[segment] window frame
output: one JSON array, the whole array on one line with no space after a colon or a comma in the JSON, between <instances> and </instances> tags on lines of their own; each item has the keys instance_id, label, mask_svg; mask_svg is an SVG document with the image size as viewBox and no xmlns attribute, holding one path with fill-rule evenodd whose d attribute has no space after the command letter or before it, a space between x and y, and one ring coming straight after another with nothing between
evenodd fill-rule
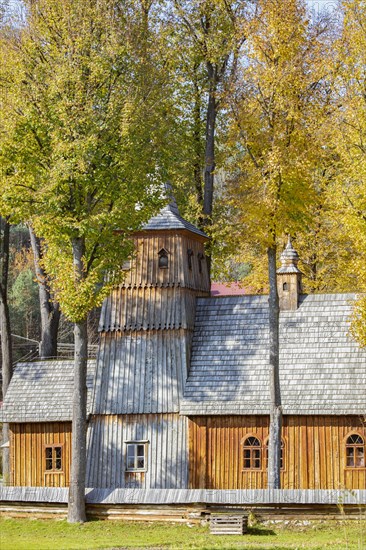
<instances>
[{"instance_id":1,"label":"window frame","mask_svg":"<svg viewBox=\"0 0 366 550\"><path fill-rule=\"evenodd\" d=\"M63 453L64 443L55 443L53 444L44 444L44 454L43 452L44 460L44 474L64 474L64 451ZM48 449L52 449L52 454L51 458L47 458L46 454ZM47 466L47 461L51 459L52 468L48 469ZM55 468L56 463L57 459L61 461L60 468ZM60 449L62 455L59 457L56 456L56 449Z\"/></svg>"},{"instance_id":2,"label":"window frame","mask_svg":"<svg viewBox=\"0 0 366 550\"><path fill-rule=\"evenodd\" d=\"M125 442L125 473L142 473L147 472L147 464L148 450L147 448L149 441L145 440L130 440ZM134 448L133 458L134 460L134 466L132 467L129 466L129 456L128 452L130 447ZM138 467L138 460L143 457L144 463L143 467ZM138 449L139 445L143 447L143 455L138 455Z\"/></svg>"},{"instance_id":3,"label":"window frame","mask_svg":"<svg viewBox=\"0 0 366 550\"><path fill-rule=\"evenodd\" d=\"M358 471L366 469L366 436L356 431L351 431L353 432L348 433L344 439L344 448L345 470L354 470ZM354 461L356 457L356 449L362 449L363 457L363 464L359 466L355 465L357 464L352 465L348 465L348 457L349 459L348 451L353 449L354 453L353 457ZM348 441L352 436L356 436L362 438L362 443L348 443Z\"/></svg>"},{"instance_id":4,"label":"window frame","mask_svg":"<svg viewBox=\"0 0 366 550\"><path fill-rule=\"evenodd\" d=\"M246 434L241 441L242 472L259 472L262 470L263 458L263 446L261 438L255 434ZM259 443L259 445L244 445L250 438L256 439ZM252 463L256 460L259 460L259 467L253 467ZM245 461L250 459L250 467L245 467ZM245 451L249 451L250 453L249 459L245 457ZM254 451L259 451L259 457L253 456Z\"/></svg>"}]
</instances>

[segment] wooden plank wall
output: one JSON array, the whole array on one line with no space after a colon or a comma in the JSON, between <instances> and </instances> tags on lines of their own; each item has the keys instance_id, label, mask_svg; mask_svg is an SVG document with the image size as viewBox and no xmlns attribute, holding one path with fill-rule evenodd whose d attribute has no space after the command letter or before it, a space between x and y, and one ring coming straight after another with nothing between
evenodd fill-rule
<instances>
[{"instance_id":1,"label":"wooden plank wall","mask_svg":"<svg viewBox=\"0 0 366 550\"><path fill-rule=\"evenodd\" d=\"M100 329L104 331L125 331L186 328L193 329L195 321L196 296L208 294L202 291L195 291L177 286L167 287L148 287L138 288L121 286L114 290L110 297L105 301L100 322Z\"/></svg>"},{"instance_id":2,"label":"wooden plank wall","mask_svg":"<svg viewBox=\"0 0 366 550\"><path fill-rule=\"evenodd\" d=\"M11 469L12 485L19 486L64 487L69 485L71 456L71 422L53 422L51 423L28 423L10 424L11 440ZM53 445L58 444L62 445L63 461L63 470L59 473L45 473L45 445Z\"/></svg>"},{"instance_id":3,"label":"wooden plank wall","mask_svg":"<svg viewBox=\"0 0 366 550\"><path fill-rule=\"evenodd\" d=\"M127 271L124 286L136 287L155 286L170 286L174 284L208 292L210 287L207 265L206 261L202 261L202 269L201 273L197 254L204 252L203 243L205 239L185 231L170 230L172 231L159 231L138 235L135 240L136 248L136 255L131 270ZM168 252L169 264L168 269L158 269L158 252L163 248ZM192 262L192 268L189 269L187 252L188 248L193 251Z\"/></svg>"},{"instance_id":4,"label":"wooden plank wall","mask_svg":"<svg viewBox=\"0 0 366 550\"><path fill-rule=\"evenodd\" d=\"M186 488L188 484L187 441L187 418L174 414L133 414L129 415L96 415L92 417L89 427L88 440L87 486L98 488L130 488L137 489L154 488L159 489ZM126 441L147 441L147 472L126 472Z\"/></svg>"},{"instance_id":5,"label":"wooden plank wall","mask_svg":"<svg viewBox=\"0 0 366 550\"><path fill-rule=\"evenodd\" d=\"M356 416L285 416L283 425L284 455L284 466L281 476L281 488L286 489L366 489L366 468L345 468L345 441L350 432L356 432L366 437L366 426L363 418ZM262 469L255 471L243 471L242 466L242 442L247 435L254 435L264 442L269 434L269 418L265 416L253 416L192 417L189 422L189 442L190 488L237 489L259 489L267 487L267 474L262 459Z\"/></svg>"},{"instance_id":6,"label":"wooden plank wall","mask_svg":"<svg viewBox=\"0 0 366 550\"><path fill-rule=\"evenodd\" d=\"M188 372L192 332L181 329L172 330L145 331L130 333L110 333L102 334L94 391L92 413L99 414L125 414L170 413L179 411L179 406Z\"/></svg>"}]
</instances>

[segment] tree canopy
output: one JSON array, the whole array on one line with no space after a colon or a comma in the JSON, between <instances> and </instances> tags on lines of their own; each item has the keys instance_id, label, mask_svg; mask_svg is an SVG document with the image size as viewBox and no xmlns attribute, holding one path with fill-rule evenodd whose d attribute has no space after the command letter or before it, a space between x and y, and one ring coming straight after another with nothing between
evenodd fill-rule
<instances>
[{"instance_id":1,"label":"tree canopy","mask_svg":"<svg viewBox=\"0 0 366 550\"><path fill-rule=\"evenodd\" d=\"M3 79L6 95L1 104L2 136L0 151L2 193L1 199L2 211L32 223L38 235L46 240L44 264L64 313L74 321L85 317L86 312L99 303L120 274L116 268L132 251L130 242L126 237L146 220L161 202L162 164L157 146L158 128L154 134L151 127L155 114L146 90L139 86L138 73L147 70L136 53L131 29L137 22L119 8L119 2L65 2L28 2L28 25L2 40ZM83 278L75 285L72 245L73 239L81 237L85 240ZM5 48L12 53L5 57Z\"/></svg>"}]
</instances>

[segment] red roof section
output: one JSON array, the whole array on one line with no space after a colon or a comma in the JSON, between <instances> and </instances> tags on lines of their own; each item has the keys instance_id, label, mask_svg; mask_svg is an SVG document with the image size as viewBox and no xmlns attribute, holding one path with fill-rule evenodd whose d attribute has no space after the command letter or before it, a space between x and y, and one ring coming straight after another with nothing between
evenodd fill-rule
<instances>
[{"instance_id":1,"label":"red roof section","mask_svg":"<svg viewBox=\"0 0 366 550\"><path fill-rule=\"evenodd\" d=\"M251 293L248 288L244 288L236 282L228 283L230 282L224 283L212 282L211 287L211 296L230 296L250 294Z\"/></svg>"}]
</instances>

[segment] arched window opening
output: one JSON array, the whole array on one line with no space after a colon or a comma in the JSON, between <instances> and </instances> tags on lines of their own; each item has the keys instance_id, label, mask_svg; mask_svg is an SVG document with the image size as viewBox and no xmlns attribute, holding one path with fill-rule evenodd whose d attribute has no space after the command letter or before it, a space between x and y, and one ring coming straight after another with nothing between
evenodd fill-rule
<instances>
[{"instance_id":1,"label":"arched window opening","mask_svg":"<svg viewBox=\"0 0 366 550\"><path fill-rule=\"evenodd\" d=\"M284 282L283 285L283 291L288 291L289 289L288 287L288 283L286 282Z\"/></svg>"},{"instance_id":2,"label":"arched window opening","mask_svg":"<svg viewBox=\"0 0 366 550\"><path fill-rule=\"evenodd\" d=\"M243 470L257 470L261 469L261 443L258 438L253 436L249 436L244 440L243 447Z\"/></svg>"},{"instance_id":3,"label":"arched window opening","mask_svg":"<svg viewBox=\"0 0 366 550\"><path fill-rule=\"evenodd\" d=\"M188 266L189 270L192 270L192 257L194 254L193 250L192 249L188 249L187 252L188 262Z\"/></svg>"},{"instance_id":4,"label":"arched window opening","mask_svg":"<svg viewBox=\"0 0 366 550\"><path fill-rule=\"evenodd\" d=\"M365 441L363 437L358 434L351 434L346 441L346 466L350 468L365 468Z\"/></svg>"},{"instance_id":5,"label":"arched window opening","mask_svg":"<svg viewBox=\"0 0 366 550\"><path fill-rule=\"evenodd\" d=\"M198 256L199 273L202 273L203 269L202 268L202 263L205 257L203 253L199 252L197 256Z\"/></svg>"},{"instance_id":6,"label":"arched window opening","mask_svg":"<svg viewBox=\"0 0 366 550\"><path fill-rule=\"evenodd\" d=\"M264 446L264 469L268 469L268 447L269 439L267 439ZM280 469L283 470L284 468L284 448L285 444L283 439L281 439L280 459Z\"/></svg>"},{"instance_id":7,"label":"arched window opening","mask_svg":"<svg viewBox=\"0 0 366 550\"><path fill-rule=\"evenodd\" d=\"M161 249L158 254L159 256L158 265L160 269L167 269L169 264L168 255L167 251L165 249Z\"/></svg>"}]
</instances>

